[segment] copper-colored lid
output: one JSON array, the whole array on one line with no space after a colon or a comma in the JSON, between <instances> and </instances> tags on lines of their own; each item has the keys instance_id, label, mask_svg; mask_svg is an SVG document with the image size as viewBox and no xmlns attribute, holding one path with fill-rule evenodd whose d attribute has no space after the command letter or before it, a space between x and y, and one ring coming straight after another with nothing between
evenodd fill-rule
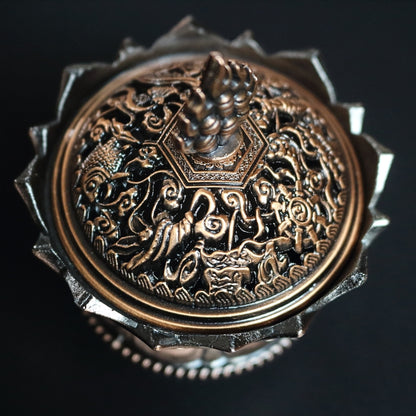
<instances>
[{"instance_id":1,"label":"copper-colored lid","mask_svg":"<svg viewBox=\"0 0 416 416\"><path fill-rule=\"evenodd\" d=\"M248 367L251 359L258 360L280 352L290 344L286 337L301 337L315 312L335 298L362 284L366 280L365 249L389 220L375 209L392 160L392 153L361 131L364 109L359 105L339 104L316 51L283 52L268 56L247 33L230 42L204 30L187 18L147 50L126 42L114 64L75 66L65 70L56 122L31 129L37 155L16 183L42 230L34 253L63 274L79 307L96 316L90 318L106 340L121 337L138 363L143 355L158 368L183 374L191 368L203 375ZM163 347L190 347L187 351L168 352Z\"/></svg>"},{"instance_id":2,"label":"copper-colored lid","mask_svg":"<svg viewBox=\"0 0 416 416\"><path fill-rule=\"evenodd\" d=\"M187 330L210 331L251 327L286 316L307 305L321 293L343 266L357 240L362 216L362 196L360 168L351 145L341 125L316 97L288 77L257 64L226 58L217 52L206 56L174 56L166 62L149 62L122 74L110 82L85 104L65 133L54 169L52 191L55 223L65 249L76 268L95 290L121 310L138 319L164 326Z\"/></svg>"}]
</instances>

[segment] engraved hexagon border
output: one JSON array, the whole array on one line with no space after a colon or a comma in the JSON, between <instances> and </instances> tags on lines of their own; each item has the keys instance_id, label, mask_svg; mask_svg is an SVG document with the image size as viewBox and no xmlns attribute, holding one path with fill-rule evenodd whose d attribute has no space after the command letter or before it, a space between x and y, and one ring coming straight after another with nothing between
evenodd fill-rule
<instances>
[{"instance_id":1,"label":"engraved hexagon border","mask_svg":"<svg viewBox=\"0 0 416 416\"><path fill-rule=\"evenodd\" d=\"M250 144L247 147L233 170L196 170L189 162L188 156L179 151L171 141L172 130L174 129L176 120L172 120L165 133L158 139L157 144L164 155L170 162L174 170L185 188L197 188L207 186L213 187L236 186L238 187L246 185L252 172L267 150L267 141L260 130L249 116L242 123L240 128Z\"/></svg>"},{"instance_id":2,"label":"engraved hexagon border","mask_svg":"<svg viewBox=\"0 0 416 416\"><path fill-rule=\"evenodd\" d=\"M389 224L388 218L375 209L378 199L383 190L393 158L392 152L362 132L364 109L360 104L337 103L334 89L326 73L316 50L298 51L285 51L267 55L247 30L231 42L209 32L195 22L193 18L188 16L182 20L170 31L161 37L148 49L137 45L130 39L126 39L120 48L118 58L111 64L72 65L64 69L58 103L56 120L44 125L32 127L29 132L35 151L35 157L20 176L15 181L16 186L34 219L42 230L33 250L35 255L64 276L71 290L76 304L85 311L109 318L127 327L152 348L159 346L207 346L225 351L233 351L252 342L279 337L299 337L303 335L314 313L332 300L363 284L367 277L366 262L366 249L379 232ZM71 268L51 227L52 223L48 213L45 185L47 178L46 168L51 158L51 150L61 137L66 125L75 115L85 97L91 96L111 78L120 72L141 63L165 55L190 52L206 52L217 50L225 54L258 62L291 78L312 91L335 114L354 145L363 172L366 209L364 222L360 234L361 243L350 262L345 277L305 310L287 320L264 328L233 334L181 334L149 327L134 320L94 296Z\"/></svg>"}]
</instances>

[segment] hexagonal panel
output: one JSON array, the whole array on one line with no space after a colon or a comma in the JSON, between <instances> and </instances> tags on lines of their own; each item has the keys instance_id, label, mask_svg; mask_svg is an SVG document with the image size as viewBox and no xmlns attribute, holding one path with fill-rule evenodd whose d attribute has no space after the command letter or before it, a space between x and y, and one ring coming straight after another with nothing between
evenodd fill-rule
<instances>
[{"instance_id":1,"label":"hexagonal panel","mask_svg":"<svg viewBox=\"0 0 416 416\"><path fill-rule=\"evenodd\" d=\"M177 123L177 117L174 117L171 123L158 141L158 145L164 155L170 162L174 171L182 181L184 187L210 187L231 186L239 187L244 186L246 181L250 177L252 172L264 155L267 147L267 142L260 130L252 119L248 116L241 124L239 133L242 137L240 149L235 153L235 157L227 158L223 161L219 160L213 161L192 155L186 155L176 148L173 135L173 131Z\"/></svg>"}]
</instances>

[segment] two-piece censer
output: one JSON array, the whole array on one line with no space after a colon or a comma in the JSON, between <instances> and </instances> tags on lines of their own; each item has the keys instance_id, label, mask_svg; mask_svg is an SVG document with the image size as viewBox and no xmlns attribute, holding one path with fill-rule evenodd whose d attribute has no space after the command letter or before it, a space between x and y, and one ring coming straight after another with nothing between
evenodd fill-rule
<instances>
[{"instance_id":1,"label":"two-piece censer","mask_svg":"<svg viewBox=\"0 0 416 416\"><path fill-rule=\"evenodd\" d=\"M392 153L361 132L364 109L359 105L339 104L316 51L266 54L247 33L230 42L207 32L187 17L148 50L126 41L115 63L74 66L65 69L56 122L30 129L37 155L16 183L42 231L34 249L35 254L64 276L78 306L86 312L97 333L134 362L169 375L204 378L239 373L281 353L294 339L303 335L312 317L328 302L362 284L366 278L366 247L389 220L374 209L392 161Z\"/></svg>"}]
</instances>

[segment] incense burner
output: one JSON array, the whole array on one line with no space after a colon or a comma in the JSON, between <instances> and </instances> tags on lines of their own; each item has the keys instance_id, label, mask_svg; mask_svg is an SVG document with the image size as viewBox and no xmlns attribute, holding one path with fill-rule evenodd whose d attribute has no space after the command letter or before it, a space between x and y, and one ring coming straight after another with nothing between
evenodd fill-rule
<instances>
[{"instance_id":1,"label":"incense burner","mask_svg":"<svg viewBox=\"0 0 416 416\"><path fill-rule=\"evenodd\" d=\"M73 66L65 69L56 122L30 129L36 152L36 157L15 183L42 230L33 252L65 277L77 305L84 310L97 333L134 362L169 375L205 378L239 373L274 357L305 333L311 318L328 302L362 284L366 278L366 249L375 235L389 223L375 208L392 160L391 152L360 131L365 110L359 105L339 104L316 51L266 54L247 33L230 42L208 32L187 17L148 50L125 41L114 64Z\"/></svg>"}]
</instances>

